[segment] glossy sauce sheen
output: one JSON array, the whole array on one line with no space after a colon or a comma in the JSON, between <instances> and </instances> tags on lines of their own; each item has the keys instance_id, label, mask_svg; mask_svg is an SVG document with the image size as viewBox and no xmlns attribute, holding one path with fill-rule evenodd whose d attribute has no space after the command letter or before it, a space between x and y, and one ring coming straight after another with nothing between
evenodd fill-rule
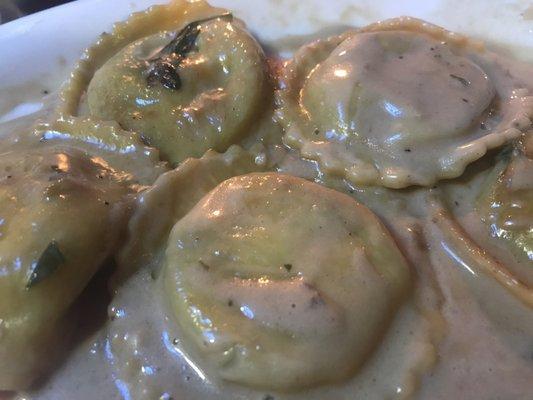
<instances>
[{"instance_id":1,"label":"glossy sauce sheen","mask_svg":"<svg viewBox=\"0 0 533 400\"><path fill-rule=\"evenodd\" d=\"M86 101L71 94L84 92L82 81L71 83L66 103L77 103L73 117L60 125L44 114L45 124L36 131L107 161L110 181L123 191L129 223L116 223L124 240L112 250L119 265L111 281L112 293L106 321L92 325L90 337L79 331L80 340L45 381L30 391L0 396L34 400L82 399L291 399L492 399L525 400L531 398L533 367L533 259L524 240L510 248L508 237L492 234L496 228L526 232L531 228L531 208L520 191L532 188L530 140L509 156L513 161L503 178L494 178L495 155L491 153L468 159L465 171L452 180L433 182L439 171L422 187L397 184L361 187L333 161L354 162L341 151L325 154L313 147L307 160L298 156L307 149L284 137L280 125L273 120L272 98L263 95L263 111L247 123L248 137L233 141L247 150L231 147L223 154L209 152L197 160L187 160L171 171L157 160L157 153L135 135L129 136L116 125L102 124L87 117ZM216 363L205 359L190 342L190 334L172 313L178 300L163 294L175 290L176 272L166 265L179 265L182 254L168 245L195 253L195 237L187 237L190 227L203 226L218 212L228 210L243 199L223 187L253 187L255 180L226 180L238 175L261 176L265 169L308 179L293 187L293 214L302 216L299 227L313 229L311 214L301 203L314 202L310 209L321 211L323 197L338 205L352 204L372 210L387 230L410 268L399 289L386 292L397 305L384 324L368 308L353 304L355 314L383 326L376 330L379 344L367 340L368 352L351 349L359 357L340 377L321 373L322 384L269 388L262 382L240 382L240 376L221 375ZM403 157L413 157L422 132L410 138L420 116L434 130L426 141L443 136L448 150L456 144L463 156L470 150L454 140L475 124L474 141L485 135L478 123L485 122L490 130L502 121L487 117L486 111L497 96L510 99L502 107L511 114L529 107L528 103L512 104L516 91L533 91L533 67L480 49L464 51L460 58L438 40L422 36L401 60L403 36L412 37L412 32L390 30L383 36L369 31L364 36L329 40L335 43L331 58L314 68L300 101L309 114L320 113L325 124L318 127L321 139L315 147L327 146L333 140L353 134L350 122L355 118L374 150L399 131L402 150L390 145L391 168L413 168ZM326 257L319 243L314 243L302 267L297 260L282 261L274 251L270 280L236 278L213 280L204 269L182 269L191 274L180 290L212 290L210 301L230 306L251 325L300 334L312 345L318 340L313 331L326 337L317 351L328 365L328 345L334 354L336 334L344 341L352 328L342 323L344 297L353 299L347 294L328 295L318 312L306 309L320 288L307 284L314 258ZM31 122L17 121L0 127L4 144L22 153L34 148L40 137L26 133ZM395 119L394 110L370 107L366 111L350 110L350 89L356 81L374 97L386 99L403 114ZM351 57L370 59L384 57L379 46L390 39L396 57L383 64L384 71L361 70L354 74ZM354 251L355 265L372 271L368 258L372 245L348 238L363 250ZM332 249L342 240L329 241L344 228L341 220L326 227L323 246ZM246 218L228 222L225 233L235 229L245 237L263 237L261 232L246 232ZM503 182L514 190L509 197L486 189L497 182ZM421 156L424 164L442 156L440 146ZM382 137L375 139L366 120L378 120ZM310 198L299 201L295 193L318 192L321 201ZM193 16L216 12L202 4L194 9ZM377 281L382 272L366 282L378 291L386 289ZM96 51L89 60L97 66L108 60ZM277 246L281 248L289 242L287 253L307 250L303 244L292 250L289 238ZM228 245L215 235L213 249L228 249ZM338 191L330 198L325 188L311 189L316 183ZM89 288L88 297L98 299L101 288ZM423 82L429 89L413 89L410 82ZM205 256L205 264L220 263L214 255ZM482 208L484 196L489 196L489 210ZM434 53L439 50L444 60L435 61ZM498 208L493 204L511 204L510 209ZM268 211L260 211L261 218L269 219ZM380 80L381 73L391 77L391 81ZM283 207L274 216L283 219ZM453 65L448 73L441 63ZM257 229L269 230L267 221ZM2 342L2 322L0 318L0 347ZM509 140L521 135L512 131ZM201 240L215 232L213 227ZM242 254L235 250L234 261ZM416 176L427 177L419 169ZM198 298L191 303L201 307ZM140 31L144 20L137 20ZM437 86L439 94L429 91Z\"/></svg>"}]
</instances>

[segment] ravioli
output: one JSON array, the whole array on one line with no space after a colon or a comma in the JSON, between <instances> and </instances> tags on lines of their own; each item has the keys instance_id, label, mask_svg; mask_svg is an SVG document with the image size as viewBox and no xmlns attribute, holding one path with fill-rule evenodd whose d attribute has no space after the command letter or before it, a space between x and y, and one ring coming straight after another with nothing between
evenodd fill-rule
<instances>
[{"instance_id":1,"label":"ravioli","mask_svg":"<svg viewBox=\"0 0 533 400\"><path fill-rule=\"evenodd\" d=\"M161 280L170 306L171 319L179 326L186 348L218 378L254 387L281 390L294 390L342 380L352 375L379 342L398 305L409 291L410 283L409 267L386 230L370 211L347 196L299 178L273 173L244 175L226 180L207 195L183 218L173 227L167 247Z\"/></svg>"},{"instance_id":2,"label":"ravioli","mask_svg":"<svg viewBox=\"0 0 533 400\"><path fill-rule=\"evenodd\" d=\"M494 171L485 183L485 190L480 197L478 207L483 221L489 226L492 235L508 242L511 248L522 255L528 261L533 261L533 135L527 134L517 145L511 153L504 154Z\"/></svg>"},{"instance_id":3,"label":"ravioli","mask_svg":"<svg viewBox=\"0 0 533 400\"><path fill-rule=\"evenodd\" d=\"M467 165L483 156L488 149L495 148L515 138L530 127L533 114L533 99L526 88L518 87L510 93L500 91L484 68L483 51L480 45L418 20L403 18L384 22L302 47L285 67L277 97L279 105L278 118L286 130L284 140L286 144L299 150L302 156L318 161L324 172L343 177L356 185L381 185L393 188L401 188L413 185L429 186L439 180L460 176Z\"/></svg>"},{"instance_id":4,"label":"ravioli","mask_svg":"<svg viewBox=\"0 0 533 400\"><path fill-rule=\"evenodd\" d=\"M66 319L69 309L97 270L115 247L125 212L122 202L129 190L99 158L65 146L50 146L41 143L40 147L24 152L8 152L3 154L0 163L1 178L0 195L0 369L0 390L19 390L27 387L44 373L58 358L65 346L68 334Z\"/></svg>"},{"instance_id":5,"label":"ravioli","mask_svg":"<svg viewBox=\"0 0 533 400\"><path fill-rule=\"evenodd\" d=\"M179 23L174 26L172 31L163 31L140 39L128 45L113 56L95 73L88 87L87 97L90 114L105 120L114 120L127 130L139 132L147 142L159 149L162 158L176 165L188 157L199 157L209 149L223 151L246 135L254 121L261 113L261 104L268 95L267 73L262 49L239 22L226 13L191 21L185 13Z\"/></svg>"},{"instance_id":6,"label":"ravioli","mask_svg":"<svg viewBox=\"0 0 533 400\"><path fill-rule=\"evenodd\" d=\"M532 67L485 50L483 44L412 18L393 19L305 45L286 63L280 57L303 43L303 37L288 37L268 44L267 56L242 22L226 10L212 7L203 1L171 0L118 23L87 50L58 94L48 97L37 115L0 124L0 353L0 394L19 398L54 399L62 392L75 399L124 397L139 400L331 399L348 400L483 398L527 398L530 388L533 291L531 203L533 91ZM107 320L102 309L87 312L77 300L98 300L93 283L110 287ZM74 349L68 344L72 331L86 335L87 321L98 318L97 334ZM92 276L110 260L117 267L108 282ZM367 18L350 7L339 13L339 20ZM262 25L258 32L267 41L279 35Z\"/></svg>"},{"instance_id":7,"label":"ravioli","mask_svg":"<svg viewBox=\"0 0 533 400\"><path fill-rule=\"evenodd\" d=\"M135 203L135 209L129 222L127 239L120 251L118 257L118 270L113 279L116 285L143 266L149 264L156 270L173 225L187 214L190 209L206 194L224 180L236 175L264 170L264 154L254 154L234 145L229 148L225 153L220 153L210 150L199 159L191 158L184 161L179 167L160 176L149 189L139 195Z\"/></svg>"},{"instance_id":8,"label":"ravioli","mask_svg":"<svg viewBox=\"0 0 533 400\"><path fill-rule=\"evenodd\" d=\"M38 124L29 137L30 140L36 138L41 142L54 144L63 143L97 157L104 162L117 173L116 178L120 177L121 182L138 191L142 190L155 181L157 177L168 169L167 165L159 161L159 154L157 150L144 144L139 135L134 132L125 131L114 121L105 122L89 117L65 117L57 121Z\"/></svg>"}]
</instances>

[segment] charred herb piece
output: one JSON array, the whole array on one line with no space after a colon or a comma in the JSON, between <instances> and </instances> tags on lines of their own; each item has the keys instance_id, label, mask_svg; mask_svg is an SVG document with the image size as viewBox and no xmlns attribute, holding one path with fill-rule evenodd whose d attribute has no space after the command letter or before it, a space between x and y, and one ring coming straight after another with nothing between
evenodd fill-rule
<instances>
[{"instance_id":1,"label":"charred herb piece","mask_svg":"<svg viewBox=\"0 0 533 400\"><path fill-rule=\"evenodd\" d=\"M28 280L26 284L26 290L36 285L52 275L66 260L64 256L60 250L56 241L51 241L39 258L37 262L33 264Z\"/></svg>"},{"instance_id":2,"label":"charred herb piece","mask_svg":"<svg viewBox=\"0 0 533 400\"><path fill-rule=\"evenodd\" d=\"M464 78L453 74L450 74L450 77L460 82L463 86L468 87L470 84L470 82Z\"/></svg>"},{"instance_id":3,"label":"charred herb piece","mask_svg":"<svg viewBox=\"0 0 533 400\"><path fill-rule=\"evenodd\" d=\"M148 86L152 87L159 83L164 87L171 90L179 90L182 85L178 70L180 64L195 47L197 39L201 31L200 24L217 19L225 19L231 21L233 17L231 13L227 13L210 17L192 22L179 31L169 44L168 44L154 56L148 60L148 67L146 71L146 79Z\"/></svg>"}]
</instances>

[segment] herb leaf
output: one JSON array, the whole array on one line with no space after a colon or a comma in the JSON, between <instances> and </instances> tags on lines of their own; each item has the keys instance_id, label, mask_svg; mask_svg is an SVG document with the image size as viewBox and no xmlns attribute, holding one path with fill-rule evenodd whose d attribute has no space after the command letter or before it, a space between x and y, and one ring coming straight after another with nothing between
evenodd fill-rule
<instances>
[{"instance_id":1,"label":"herb leaf","mask_svg":"<svg viewBox=\"0 0 533 400\"><path fill-rule=\"evenodd\" d=\"M66 261L64 256L60 250L56 241L51 241L39 258L37 262L33 264L28 280L26 284L26 290L38 284L50 276Z\"/></svg>"},{"instance_id":2,"label":"herb leaf","mask_svg":"<svg viewBox=\"0 0 533 400\"><path fill-rule=\"evenodd\" d=\"M198 37L201 31L199 26L203 23L217 19L226 19L231 21L233 17L231 13L226 13L191 22L178 32L170 42L154 56L148 60L148 67L146 71L146 79L148 86L152 87L158 83L167 89L178 90L181 88L181 79L177 70L181 63L194 48Z\"/></svg>"},{"instance_id":3,"label":"herb leaf","mask_svg":"<svg viewBox=\"0 0 533 400\"><path fill-rule=\"evenodd\" d=\"M470 82L466 79L457 75L451 74L449 76L454 79L460 82L463 86L468 87L470 84Z\"/></svg>"}]
</instances>

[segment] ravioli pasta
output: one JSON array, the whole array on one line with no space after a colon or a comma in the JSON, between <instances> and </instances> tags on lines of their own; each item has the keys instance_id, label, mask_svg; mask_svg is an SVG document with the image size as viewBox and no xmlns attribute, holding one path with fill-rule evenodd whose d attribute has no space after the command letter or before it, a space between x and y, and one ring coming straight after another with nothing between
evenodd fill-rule
<instances>
[{"instance_id":1,"label":"ravioli pasta","mask_svg":"<svg viewBox=\"0 0 533 400\"><path fill-rule=\"evenodd\" d=\"M92 154L105 164L117 172L116 178L136 191L139 191L152 184L159 175L167 170L167 166L159 160L159 152L155 149L144 144L138 134L131 132L125 131L115 122L106 122L88 117L74 117L64 117L57 121L39 123L32 132L32 138L38 138L40 142L51 143L66 142L69 146L80 150L88 154ZM103 157L97 157L100 153Z\"/></svg>"},{"instance_id":2,"label":"ravioli pasta","mask_svg":"<svg viewBox=\"0 0 533 400\"><path fill-rule=\"evenodd\" d=\"M163 280L173 315L196 354L200 352L202 360L214 363L213 371L224 379L253 386L280 389L294 389L347 378L360 365L382 335L395 309L409 288L409 269L393 241L375 217L365 208L346 196L298 178L275 174L251 174L227 180L203 198L189 213L174 226L167 247Z\"/></svg>"},{"instance_id":3,"label":"ravioli pasta","mask_svg":"<svg viewBox=\"0 0 533 400\"><path fill-rule=\"evenodd\" d=\"M232 146L224 153L220 153L210 150L199 159L189 158L177 168L160 176L151 188L142 193L136 201L136 208L128 224L128 237L118 256L118 270L114 277L114 281L120 281L146 264L156 264L164 250L170 232L174 224L186 215L189 210L194 207L201 198L221 182L233 176L263 170L264 165L256 159L261 156L250 153L237 146Z\"/></svg>"},{"instance_id":4,"label":"ravioli pasta","mask_svg":"<svg viewBox=\"0 0 533 400\"><path fill-rule=\"evenodd\" d=\"M480 197L478 207L484 221L490 228L492 234L497 237L508 242L510 246L523 255L526 260L533 261L533 140L533 136L530 134L525 137L511 153L506 152L485 184L486 189Z\"/></svg>"},{"instance_id":5,"label":"ravioli pasta","mask_svg":"<svg viewBox=\"0 0 533 400\"><path fill-rule=\"evenodd\" d=\"M119 52L109 60L95 73L88 88L88 102L90 113L100 118L116 120L127 129L140 132L147 141L159 149L163 158L177 164L188 157L198 157L211 148L222 152L245 135L253 121L260 113L260 105L264 98L267 85L263 52L257 43L230 14L194 22L177 32L162 32L136 41Z\"/></svg>"},{"instance_id":6,"label":"ravioli pasta","mask_svg":"<svg viewBox=\"0 0 533 400\"><path fill-rule=\"evenodd\" d=\"M61 344L66 338L65 318L69 308L117 243L119 230L112 228L123 218L120 203L128 189L115 180L111 170L94 159L77 150L60 146L47 146L22 155L17 152L4 154L0 162L2 174L0 218L2 222L0 229L0 359L0 390L17 389L28 386L56 361Z\"/></svg>"},{"instance_id":7,"label":"ravioli pasta","mask_svg":"<svg viewBox=\"0 0 533 400\"><path fill-rule=\"evenodd\" d=\"M277 92L281 107L277 116L286 129L285 143L299 150L302 156L318 161L324 172L341 176L358 185L381 185L393 188L401 188L412 185L433 185L437 180L460 176L467 165L484 155L486 151L517 137L530 127L533 114L533 99L526 88L517 89L512 93L499 93L487 74L472 55L474 44L440 29L413 19L402 19L383 22L303 47L286 66L282 79L282 89Z\"/></svg>"},{"instance_id":8,"label":"ravioli pasta","mask_svg":"<svg viewBox=\"0 0 533 400\"><path fill-rule=\"evenodd\" d=\"M308 43L300 36L263 46L232 12L197 1L175 0L133 15L104 33L84 54L59 92L46 97L42 111L0 126L0 398L55 399L63 393L76 400L123 397L133 400L335 399L348 400L483 398L530 398L533 367L530 356L533 327L532 189L533 67L489 51L484 44L413 18L395 18ZM250 26L264 42L263 26ZM84 307L85 298L103 308Z\"/></svg>"}]
</instances>

